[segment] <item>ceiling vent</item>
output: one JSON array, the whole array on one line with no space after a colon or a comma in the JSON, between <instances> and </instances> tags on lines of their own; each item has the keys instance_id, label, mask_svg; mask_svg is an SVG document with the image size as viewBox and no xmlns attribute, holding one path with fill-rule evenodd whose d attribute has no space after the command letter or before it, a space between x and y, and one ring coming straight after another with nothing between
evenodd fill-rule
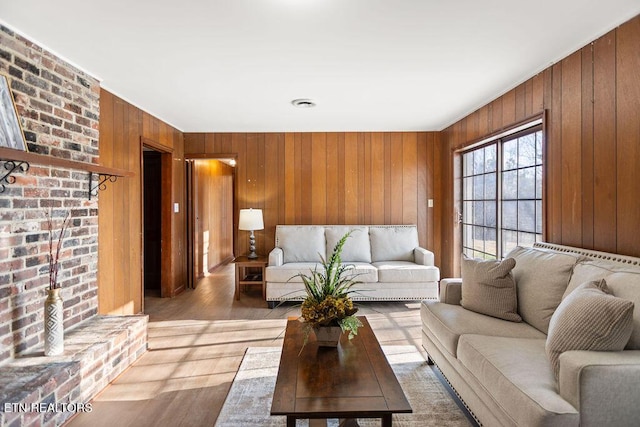
<instances>
[{"instance_id":1,"label":"ceiling vent","mask_svg":"<svg viewBox=\"0 0 640 427\"><path fill-rule=\"evenodd\" d=\"M316 103L310 99L296 99L291 101L291 104L298 108L312 108L316 106Z\"/></svg>"}]
</instances>

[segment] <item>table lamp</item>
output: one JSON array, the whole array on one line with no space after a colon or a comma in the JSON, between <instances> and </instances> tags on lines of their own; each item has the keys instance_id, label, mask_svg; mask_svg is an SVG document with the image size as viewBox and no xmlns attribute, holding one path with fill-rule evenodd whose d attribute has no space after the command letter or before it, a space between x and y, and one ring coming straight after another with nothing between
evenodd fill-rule
<instances>
[{"instance_id":1,"label":"table lamp","mask_svg":"<svg viewBox=\"0 0 640 427\"><path fill-rule=\"evenodd\" d=\"M249 259L256 259L258 256L255 251L255 241L254 230L263 230L264 228L262 209L251 209L241 209L239 215L239 230L245 230L250 231L250 235L249 239L250 245L250 252L248 256Z\"/></svg>"}]
</instances>

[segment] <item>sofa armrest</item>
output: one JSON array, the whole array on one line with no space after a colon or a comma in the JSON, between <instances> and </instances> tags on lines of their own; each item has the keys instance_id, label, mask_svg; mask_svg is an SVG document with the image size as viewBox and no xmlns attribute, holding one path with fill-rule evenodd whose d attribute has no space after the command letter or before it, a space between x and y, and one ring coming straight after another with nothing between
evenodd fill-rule
<instances>
[{"instance_id":1,"label":"sofa armrest","mask_svg":"<svg viewBox=\"0 0 640 427\"><path fill-rule=\"evenodd\" d=\"M434 266L434 254L430 251L421 247L416 247L414 250L414 255L415 263L421 265L430 266Z\"/></svg>"},{"instance_id":2,"label":"sofa armrest","mask_svg":"<svg viewBox=\"0 0 640 427\"><path fill-rule=\"evenodd\" d=\"M638 378L640 378L640 350L626 350L617 352L597 351L568 351L560 354L559 387L560 395L580 411L580 426L605 425L635 425L640 417L640 387L638 387Z\"/></svg>"},{"instance_id":3,"label":"sofa armrest","mask_svg":"<svg viewBox=\"0 0 640 427\"><path fill-rule=\"evenodd\" d=\"M280 247L275 247L269 254L268 266L282 266L283 264L283 251Z\"/></svg>"},{"instance_id":4,"label":"sofa armrest","mask_svg":"<svg viewBox=\"0 0 640 427\"><path fill-rule=\"evenodd\" d=\"M453 305L460 305L461 301L462 278L449 278L447 279L442 279L440 282L440 302L441 302Z\"/></svg>"}]
</instances>

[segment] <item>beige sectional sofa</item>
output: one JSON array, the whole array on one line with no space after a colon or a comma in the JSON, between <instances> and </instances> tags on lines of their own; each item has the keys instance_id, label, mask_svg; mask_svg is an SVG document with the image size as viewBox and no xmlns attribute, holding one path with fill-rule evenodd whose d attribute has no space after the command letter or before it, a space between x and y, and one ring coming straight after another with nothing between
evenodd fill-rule
<instances>
[{"instance_id":1,"label":"beige sectional sofa","mask_svg":"<svg viewBox=\"0 0 640 427\"><path fill-rule=\"evenodd\" d=\"M423 345L431 361L435 363L480 423L489 426L635 426L640 424L640 259L538 242L534 249L519 249L513 274L516 284L518 311L524 321L512 322L467 310L460 305L462 284L461 279L445 279L441 281L440 301L424 301L421 306ZM556 380L545 347L550 321L557 307L581 284L603 278L613 295L634 302L631 335L623 351L564 351L559 358L559 375Z\"/></svg>"},{"instance_id":2,"label":"beige sectional sofa","mask_svg":"<svg viewBox=\"0 0 640 427\"><path fill-rule=\"evenodd\" d=\"M352 299L358 301L386 300L384 301L438 299L439 268L434 265L434 253L419 246L417 227L413 225L351 225L347 226L331 225L277 225L275 247L269 254L269 263L266 269L266 299L270 307L287 300L301 300L304 295L304 286L301 279L295 276L300 273L309 274L310 270L318 266L322 258L330 256L337 242L346 232L353 231L343 247L342 262L351 266L356 277L361 283L353 287Z\"/></svg>"}]
</instances>

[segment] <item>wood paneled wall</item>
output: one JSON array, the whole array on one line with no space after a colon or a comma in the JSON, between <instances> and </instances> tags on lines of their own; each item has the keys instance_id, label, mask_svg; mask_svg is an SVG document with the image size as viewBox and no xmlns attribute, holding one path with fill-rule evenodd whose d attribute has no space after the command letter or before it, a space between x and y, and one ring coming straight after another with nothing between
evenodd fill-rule
<instances>
[{"instance_id":1,"label":"wood paneled wall","mask_svg":"<svg viewBox=\"0 0 640 427\"><path fill-rule=\"evenodd\" d=\"M193 168L195 224L194 253L196 278L203 277L208 271L233 257L233 168L217 160L195 160Z\"/></svg>"},{"instance_id":2,"label":"wood paneled wall","mask_svg":"<svg viewBox=\"0 0 640 427\"><path fill-rule=\"evenodd\" d=\"M143 308L142 267L142 155L141 137L147 138L172 151L171 178L172 182L171 209L174 203L180 203L180 213L170 214L171 240L171 265L168 271L168 289L163 289L163 293L174 294L184 287L186 274L184 170L183 143L181 132L103 89L100 95L100 125L99 158L100 164L124 169L134 172L136 176L117 179L116 183L108 183L106 190L99 193L99 241L98 270L99 312L103 314L128 314L141 312Z\"/></svg>"},{"instance_id":3,"label":"wood paneled wall","mask_svg":"<svg viewBox=\"0 0 640 427\"><path fill-rule=\"evenodd\" d=\"M431 132L380 133L364 132L348 133L184 133L185 156L232 154L237 156L235 205L234 213L236 225L239 209L252 207L263 209L265 230L256 233L258 253L267 254L274 246L276 224L418 224L420 245L435 251L439 259L440 238L438 210L428 207L428 199L433 199L436 207L440 205L440 147L439 134ZM248 252L248 234L236 231L235 247L236 255Z\"/></svg>"},{"instance_id":4,"label":"wood paneled wall","mask_svg":"<svg viewBox=\"0 0 640 427\"><path fill-rule=\"evenodd\" d=\"M459 230L454 224L454 156L452 152L546 109L545 206L545 239L550 242L636 256L640 256L640 239L636 236L640 219L640 180L637 173L640 162L640 23L640 17L636 17L552 66L490 103L444 130L442 134L443 193L442 262L443 277L459 274L456 260L459 249L455 243Z\"/></svg>"},{"instance_id":5,"label":"wood paneled wall","mask_svg":"<svg viewBox=\"0 0 640 427\"><path fill-rule=\"evenodd\" d=\"M640 184L636 171L640 161L640 17L636 17L440 132L370 133L184 133L184 153L188 156L235 155L237 159L234 205L234 224L240 208L251 207L264 209L265 230L256 233L259 252L265 254L273 247L276 224L418 224L420 244L434 251L444 277L459 274L457 262L459 231L454 224L455 151L536 114L545 112L545 236L551 242L640 256L640 242L635 233L640 220ZM103 90L101 98L100 163L136 171L135 177L120 180L100 195L100 312L138 312L141 306L140 239L141 225L139 199L140 189L140 135L173 148L173 201L181 204L181 212L172 216L172 257L178 260L171 270L173 291L183 286L186 269L185 246L183 134ZM248 251L247 232L238 232L234 225L236 255ZM428 199L434 199L434 208L428 208Z\"/></svg>"}]
</instances>

